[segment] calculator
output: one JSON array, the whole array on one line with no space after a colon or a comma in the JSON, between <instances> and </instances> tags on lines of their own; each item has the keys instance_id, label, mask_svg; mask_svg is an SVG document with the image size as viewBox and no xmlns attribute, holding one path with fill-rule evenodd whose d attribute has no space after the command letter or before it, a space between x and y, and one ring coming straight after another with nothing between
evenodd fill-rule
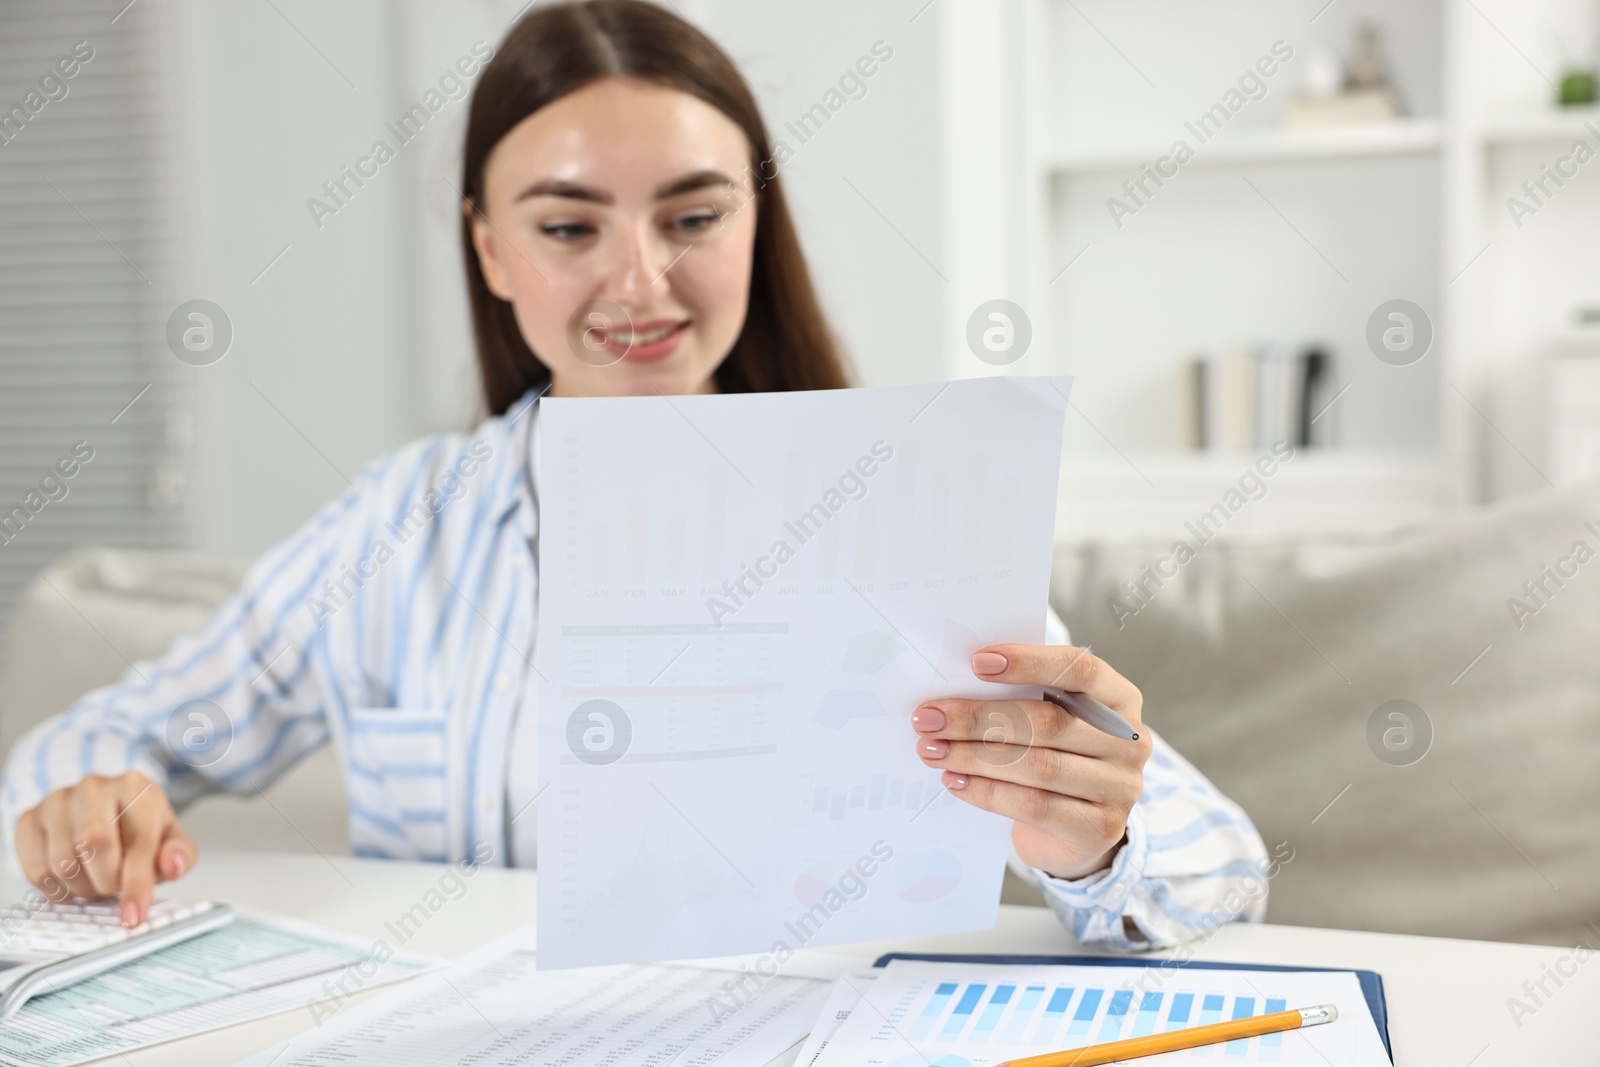
<instances>
[{"instance_id":1,"label":"calculator","mask_svg":"<svg viewBox=\"0 0 1600 1067\"><path fill-rule=\"evenodd\" d=\"M158 900L152 903L145 921L131 930L120 926L119 904L115 899L97 900L71 899L60 903L36 900L0 911L0 1021L13 1015L30 997L56 991L130 961L226 925L234 919L232 907L217 901Z\"/></svg>"}]
</instances>

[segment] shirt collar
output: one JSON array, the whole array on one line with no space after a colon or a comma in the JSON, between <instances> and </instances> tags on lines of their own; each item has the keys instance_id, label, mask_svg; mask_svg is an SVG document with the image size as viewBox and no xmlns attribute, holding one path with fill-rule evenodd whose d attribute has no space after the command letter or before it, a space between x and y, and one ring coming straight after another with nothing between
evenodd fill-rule
<instances>
[{"instance_id":1,"label":"shirt collar","mask_svg":"<svg viewBox=\"0 0 1600 1067\"><path fill-rule=\"evenodd\" d=\"M535 422L535 405L549 388L548 382L531 389L511 405L504 416L504 430L513 465L506 487L506 496L498 508L497 521L503 522L514 514L523 533L530 539L536 536L538 528L538 512L532 474L532 438Z\"/></svg>"}]
</instances>

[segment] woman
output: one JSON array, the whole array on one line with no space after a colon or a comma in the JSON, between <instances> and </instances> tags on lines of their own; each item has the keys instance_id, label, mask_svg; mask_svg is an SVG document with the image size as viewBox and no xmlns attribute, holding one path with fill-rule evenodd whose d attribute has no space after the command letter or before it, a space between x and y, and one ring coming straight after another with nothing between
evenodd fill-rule
<instances>
[{"instance_id":1,"label":"woman","mask_svg":"<svg viewBox=\"0 0 1600 1067\"><path fill-rule=\"evenodd\" d=\"M434 436L376 461L341 498L255 563L238 591L201 630L33 731L11 753L2 810L20 865L35 885L57 875L79 896L121 895L124 925L142 921L156 881L179 879L199 858L173 812L207 791L257 792L331 737L349 785L352 850L364 856L534 864L535 741L533 690L538 516L531 452L537 397L845 388L846 376L809 281L756 104L735 67L708 39L678 17L635 0L545 6L523 18L488 65L474 94L464 154L462 236L483 387L491 416L470 437ZM1213 922L1261 915L1263 892L1240 893L1244 878L1258 879L1266 853L1245 815L1159 740L1116 741L1041 701L1027 703L1032 741L1000 761L979 749L993 710L980 701L946 699L908 710L919 755L962 800L1013 819L1014 859L1081 939L1126 948L1172 943ZM1052 618L1055 645L989 647L973 657L974 675L989 681L1055 685L1088 693L1140 724L1140 691L1092 654L1065 645L1065 630Z\"/></svg>"}]
</instances>

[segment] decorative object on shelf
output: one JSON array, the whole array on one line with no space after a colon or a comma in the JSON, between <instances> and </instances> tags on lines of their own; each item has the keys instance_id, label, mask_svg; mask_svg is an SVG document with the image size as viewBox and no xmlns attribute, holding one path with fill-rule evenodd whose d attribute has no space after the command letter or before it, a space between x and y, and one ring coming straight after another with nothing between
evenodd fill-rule
<instances>
[{"instance_id":1,"label":"decorative object on shelf","mask_svg":"<svg viewBox=\"0 0 1600 1067\"><path fill-rule=\"evenodd\" d=\"M1600 33L1596 24L1600 6L1591 1L1581 6L1570 5L1565 19L1553 20L1544 27L1543 42L1547 55L1558 56L1559 83L1556 87L1555 104L1559 107L1587 107L1600 101Z\"/></svg>"},{"instance_id":2,"label":"decorative object on shelf","mask_svg":"<svg viewBox=\"0 0 1600 1067\"><path fill-rule=\"evenodd\" d=\"M1563 107L1593 105L1597 100L1597 86L1595 72L1591 69L1572 69L1563 74L1558 89L1558 104Z\"/></svg>"},{"instance_id":3,"label":"decorative object on shelf","mask_svg":"<svg viewBox=\"0 0 1600 1067\"><path fill-rule=\"evenodd\" d=\"M1318 418L1331 398L1331 356L1317 344L1296 351L1283 343L1260 342L1235 348L1222 356L1199 352L1187 357L1180 366L1180 446L1188 450L1238 453L1269 447L1280 440L1299 446L1327 447L1333 444L1332 417Z\"/></svg>"},{"instance_id":4,"label":"decorative object on shelf","mask_svg":"<svg viewBox=\"0 0 1600 1067\"><path fill-rule=\"evenodd\" d=\"M1379 28L1372 22L1362 22L1357 28L1353 47L1334 91L1328 91L1334 80L1329 71L1331 53L1314 54L1307 66L1301 94L1287 102L1282 115L1283 126L1290 129L1326 128L1390 122L1402 116L1402 107L1390 81Z\"/></svg>"},{"instance_id":5,"label":"decorative object on shelf","mask_svg":"<svg viewBox=\"0 0 1600 1067\"><path fill-rule=\"evenodd\" d=\"M1325 46L1315 46L1307 49L1302 69L1301 96L1324 100L1337 96L1344 88L1344 71L1342 63L1335 51Z\"/></svg>"},{"instance_id":6,"label":"decorative object on shelf","mask_svg":"<svg viewBox=\"0 0 1600 1067\"><path fill-rule=\"evenodd\" d=\"M1300 381L1298 443L1302 446L1330 447L1336 442L1337 414L1330 407L1337 396L1332 369L1332 356L1320 347L1313 346L1303 354Z\"/></svg>"}]
</instances>

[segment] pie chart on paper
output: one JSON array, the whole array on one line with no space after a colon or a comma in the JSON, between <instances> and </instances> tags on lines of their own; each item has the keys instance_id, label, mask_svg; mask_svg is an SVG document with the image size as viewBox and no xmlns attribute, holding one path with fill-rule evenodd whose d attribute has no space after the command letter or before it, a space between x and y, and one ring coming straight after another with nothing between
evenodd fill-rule
<instances>
[{"instance_id":1,"label":"pie chart on paper","mask_svg":"<svg viewBox=\"0 0 1600 1067\"><path fill-rule=\"evenodd\" d=\"M896 863L892 869L891 884L897 896L910 903L931 903L948 895L960 882L962 873L960 861L953 853L940 849L930 849L910 855Z\"/></svg>"}]
</instances>

